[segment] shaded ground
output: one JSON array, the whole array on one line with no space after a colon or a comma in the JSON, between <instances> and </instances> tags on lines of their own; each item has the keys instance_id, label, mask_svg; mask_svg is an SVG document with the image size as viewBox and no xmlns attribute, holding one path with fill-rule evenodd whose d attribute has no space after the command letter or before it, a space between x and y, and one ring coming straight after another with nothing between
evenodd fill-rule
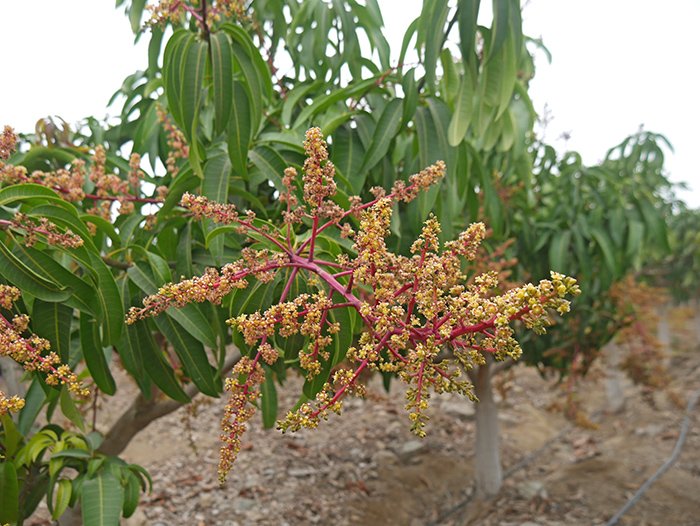
<instances>
[{"instance_id":1,"label":"shaded ground","mask_svg":"<svg viewBox=\"0 0 700 526\"><path fill-rule=\"evenodd\" d=\"M625 384L626 407L620 415L597 414L598 430L573 428L561 415L546 409L562 397L560 388L525 367L516 367L505 399L500 398L503 460L506 471L524 458L530 461L507 477L502 494L493 502L464 504L470 493L473 436L472 408L466 401L450 396L435 398L427 439L420 441L410 434L400 389L386 395L378 383L371 383L369 400L349 400L344 416L333 418L316 430L287 435L262 430L257 420L244 438L244 448L224 489L216 483L218 422L223 400L201 407L198 417L187 417L184 410L159 420L137 437L125 454L128 460L145 465L154 477L155 489L129 525L245 526L250 525L459 525L467 523L489 525L559 525L604 524L672 453L684 412L677 403L700 388L700 347L676 352L671 355L672 393L660 392L645 400L639 388ZM679 461L662 477L620 523L631 525L700 525L700 407L695 408L691 429ZM589 415L604 407L603 374L597 374L580 388ZM281 395L280 407L292 405L301 380L293 378ZM542 454L529 456L544 445ZM189 430L183 432L183 417Z\"/></svg>"}]
</instances>

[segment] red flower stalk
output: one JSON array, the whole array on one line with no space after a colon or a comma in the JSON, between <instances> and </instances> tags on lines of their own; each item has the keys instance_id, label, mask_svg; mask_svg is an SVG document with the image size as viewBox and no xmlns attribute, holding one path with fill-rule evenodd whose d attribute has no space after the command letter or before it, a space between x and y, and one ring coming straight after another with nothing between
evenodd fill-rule
<instances>
[{"instance_id":1,"label":"red flower stalk","mask_svg":"<svg viewBox=\"0 0 700 526\"><path fill-rule=\"evenodd\" d=\"M341 350L354 368L336 370L313 400L305 403L277 424L284 431L316 426L332 412L340 413L344 395L364 393L358 379L363 370L394 372L408 385L406 406L414 433L424 437L425 413L430 392L456 391L474 400L472 387L462 372L484 362L485 352L498 359L519 358L521 351L510 324L517 320L539 333L550 323L548 308L567 313L570 304L564 297L580 293L575 280L553 272L549 280L498 293L498 271L468 277L464 262L473 262L487 230L481 222L471 225L454 241L439 243L440 225L434 216L428 218L408 257L390 252L385 242L389 232L392 209L398 201L408 202L443 176L446 167L441 161L410 177L408 182L397 182L387 196L383 189L372 189L375 198L365 203L355 196L346 211L332 201L335 192L334 173L319 128L307 131L302 200L296 197L295 170L285 170L283 200L289 204L282 228L261 227L251 212L244 216L232 206L185 194L181 204L197 216L234 224L253 241L263 236L276 251L245 249L240 260L217 271L210 269L202 277L163 286L159 293L144 299L144 308L130 310L129 323L193 301L219 301L234 288L246 288L249 276L268 282L282 269L291 269L281 296L268 310L238 316L228 321L255 350L226 383L232 396L225 414L220 475L223 481L240 448L240 436L253 410L264 375L261 360L272 364L280 354L269 345L275 333L285 338L300 333L308 343L299 352L299 366L310 379L321 373L324 364L339 362L331 344L342 329L328 314L335 309L353 309L364 326L355 346ZM353 253L332 257L314 248L326 230L333 227L354 238ZM305 279L310 291L289 298L294 279ZM356 231L344 221L352 217L360 220Z\"/></svg>"}]
</instances>

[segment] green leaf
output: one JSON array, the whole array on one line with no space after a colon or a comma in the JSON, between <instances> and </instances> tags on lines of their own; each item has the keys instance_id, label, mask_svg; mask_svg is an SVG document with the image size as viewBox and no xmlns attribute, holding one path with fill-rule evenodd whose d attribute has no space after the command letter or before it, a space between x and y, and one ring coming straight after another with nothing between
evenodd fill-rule
<instances>
[{"instance_id":1,"label":"green leaf","mask_svg":"<svg viewBox=\"0 0 700 526\"><path fill-rule=\"evenodd\" d=\"M25 395L25 405L19 414L18 429L24 436L28 434L46 400L46 394L43 389L40 380L35 377Z\"/></svg>"},{"instance_id":2,"label":"green leaf","mask_svg":"<svg viewBox=\"0 0 700 526\"><path fill-rule=\"evenodd\" d=\"M10 461L0 462L0 523L13 523L18 520L19 510L19 487L16 468L14 464Z\"/></svg>"},{"instance_id":3,"label":"green leaf","mask_svg":"<svg viewBox=\"0 0 700 526\"><path fill-rule=\"evenodd\" d=\"M511 0L493 0L493 13L494 19L491 34L491 41L485 61L487 62L498 53L506 40L509 32L510 9L515 8L519 9L520 5L514 6L511 4Z\"/></svg>"},{"instance_id":4,"label":"green leaf","mask_svg":"<svg viewBox=\"0 0 700 526\"><path fill-rule=\"evenodd\" d=\"M338 102L347 100L352 97L359 97L376 85L378 79L378 75L370 78L349 84L347 87L338 90L334 90L329 94L318 97L309 105L304 108L297 117L292 127L294 129L304 126L308 127L311 123L310 121L311 117L318 114Z\"/></svg>"},{"instance_id":5,"label":"green leaf","mask_svg":"<svg viewBox=\"0 0 700 526\"><path fill-rule=\"evenodd\" d=\"M129 9L129 19L133 33L136 34L140 32L141 26L141 18L146 4L146 0L133 0Z\"/></svg>"},{"instance_id":6,"label":"green leaf","mask_svg":"<svg viewBox=\"0 0 700 526\"><path fill-rule=\"evenodd\" d=\"M248 152L252 134L252 127L249 98L245 90L239 82L234 82L232 92L232 101L231 116L228 128L228 150L234 172L238 175L245 178L247 175L247 166Z\"/></svg>"},{"instance_id":7,"label":"green leaf","mask_svg":"<svg viewBox=\"0 0 700 526\"><path fill-rule=\"evenodd\" d=\"M232 103L233 77L232 52L230 37L224 32L217 32L210 35L210 49L211 49L213 97L214 101L216 132L219 133L224 130L229 121Z\"/></svg>"},{"instance_id":8,"label":"green leaf","mask_svg":"<svg viewBox=\"0 0 700 526\"><path fill-rule=\"evenodd\" d=\"M119 340L124 324L124 317L125 315L122 304L122 299L114 277L109 269L99 256L91 253L90 255L93 269L97 272L96 295L102 311L105 317L101 320L102 338L102 342L105 346L113 344Z\"/></svg>"},{"instance_id":9,"label":"green leaf","mask_svg":"<svg viewBox=\"0 0 700 526\"><path fill-rule=\"evenodd\" d=\"M111 373L103 348L100 341L99 330L96 320L85 313L81 313L80 318L80 337L82 353L91 376L100 390L109 395L113 395L116 391L116 385ZM121 308L121 300L119 300L119 308Z\"/></svg>"},{"instance_id":10,"label":"green leaf","mask_svg":"<svg viewBox=\"0 0 700 526\"><path fill-rule=\"evenodd\" d=\"M218 203L226 203L228 199L228 195L229 181L231 169L231 163L227 155L222 153L209 158L204 167L204 179L202 185L202 194L206 197ZM223 239L218 240L218 242L208 247L214 257L222 257L224 248ZM204 222L206 232L216 228L216 224L210 220Z\"/></svg>"},{"instance_id":11,"label":"green leaf","mask_svg":"<svg viewBox=\"0 0 700 526\"><path fill-rule=\"evenodd\" d=\"M125 332L125 339L120 346L120 352L124 345L128 345L131 353L142 359L143 368L148 376L162 392L174 400L184 403L188 403L190 398L183 389L172 368L165 359L162 352L158 347L146 323L141 321L135 324L128 326Z\"/></svg>"},{"instance_id":12,"label":"green leaf","mask_svg":"<svg viewBox=\"0 0 700 526\"><path fill-rule=\"evenodd\" d=\"M123 488L115 476L109 471L102 471L94 478L85 480L82 489L81 501L82 509L82 517L84 526L118 526L120 519L124 496Z\"/></svg>"},{"instance_id":13,"label":"green leaf","mask_svg":"<svg viewBox=\"0 0 700 526\"><path fill-rule=\"evenodd\" d=\"M342 126L336 130L331 149L331 159L336 167L337 171L349 181L355 180L359 176L365 152L357 130L347 126ZM348 188L347 191L353 191L354 185L353 188Z\"/></svg>"},{"instance_id":14,"label":"green leaf","mask_svg":"<svg viewBox=\"0 0 700 526\"><path fill-rule=\"evenodd\" d=\"M70 347L71 325L73 314L73 309L61 303L53 302L46 302L38 299L34 301L32 312L32 325L34 333L48 340L51 345L51 350L57 353L60 358L62 363L68 363L70 355Z\"/></svg>"},{"instance_id":15,"label":"green leaf","mask_svg":"<svg viewBox=\"0 0 700 526\"><path fill-rule=\"evenodd\" d=\"M60 201L61 199L56 192L44 186L31 183L23 183L6 187L0 190L0 206L8 206L16 201L20 201L34 203L41 203L50 200Z\"/></svg>"},{"instance_id":16,"label":"green leaf","mask_svg":"<svg viewBox=\"0 0 700 526\"><path fill-rule=\"evenodd\" d=\"M287 94L282 108L281 119L282 123L286 126L290 126L293 112L297 104L309 93L323 85L322 79L318 79L308 84L299 84L293 87Z\"/></svg>"},{"instance_id":17,"label":"green leaf","mask_svg":"<svg viewBox=\"0 0 700 526\"><path fill-rule=\"evenodd\" d=\"M168 102L168 109L177 123L182 127L181 102L182 80L181 69L181 65L183 61L183 57L194 40L194 35L185 29L177 29L167 43L164 53L163 67L164 89Z\"/></svg>"},{"instance_id":18,"label":"green leaf","mask_svg":"<svg viewBox=\"0 0 700 526\"><path fill-rule=\"evenodd\" d=\"M269 429L274 427L276 421L278 406L277 394L274 379L274 375L273 371L266 367L265 370L265 380L261 386L261 400L262 416L264 428Z\"/></svg>"},{"instance_id":19,"label":"green leaf","mask_svg":"<svg viewBox=\"0 0 700 526\"><path fill-rule=\"evenodd\" d=\"M549 245L549 264L552 270L562 273L570 273L568 266L569 253L571 237L571 230L563 230L555 233Z\"/></svg>"},{"instance_id":20,"label":"green leaf","mask_svg":"<svg viewBox=\"0 0 700 526\"><path fill-rule=\"evenodd\" d=\"M626 250L626 255L629 257L634 257L638 254L642 247L644 238L645 228L643 223L637 220L631 219L628 224L628 230Z\"/></svg>"},{"instance_id":21,"label":"green leaf","mask_svg":"<svg viewBox=\"0 0 700 526\"><path fill-rule=\"evenodd\" d=\"M173 346L176 353L181 362L186 373L192 380L201 392L210 396L218 397L221 391L221 383L216 374L216 370L210 365L203 345L186 331L167 314L154 319L155 324Z\"/></svg>"},{"instance_id":22,"label":"green leaf","mask_svg":"<svg viewBox=\"0 0 700 526\"><path fill-rule=\"evenodd\" d=\"M447 0L433 0L430 2L425 2L421 16L421 23L426 25L419 30L424 36L425 40L425 48L423 60L424 68L426 72L426 83L431 89L435 81L435 74L445 32L445 24L449 9Z\"/></svg>"},{"instance_id":23,"label":"green leaf","mask_svg":"<svg viewBox=\"0 0 700 526\"><path fill-rule=\"evenodd\" d=\"M451 147L457 146L465 138L471 119L473 111L474 88L473 81L468 71L462 77L458 95L457 95L454 112L448 128L448 141Z\"/></svg>"},{"instance_id":24,"label":"green leaf","mask_svg":"<svg viewBox=\"0 0 700 526\"><path fill-rule=\"evenodd\" d=\"M363 186L368 171L375 167L387 153L391 143L399 131L400 127L403 108L402 100L394 97L385 107L376 126L370 146L365 154L362 166L358 175L346 174L347 177L356 193L360 192Z\"/></svg>"},{"instance_id":25,"label":"green leaf","mask_svg":"<svg viewBox=\"0 0 700 526\"><path fill-rule=\"evenodd\" d=\"M130 517L135 511L138 505L140 497L140 488L139 479L131 471L127 471L126 481L127 481L124 491L124 499L122 511L123 517L126 518Z\"/></svg>"},{"instance_id":26,"label":"green leaf","mask_svg":"<svg viewBox=\"0 0 700 526\"><path fill-rule=\"evenodd\" d=\"M284 158L274 149L268 146L263 145L257 147L249 152L250 159L253 163L265 176L269 181L273 183L278 191L283 192L286 190L282 182L282 176L284 171L288 165Z\"/></svg>"},{"instance_id":27,"label":"green leaf","mask_svg":"<svg viewBox=\"0 0 700 526\"><path fill-rule=\"evenodd\" d=\"M463 59L466 64L470 64L475 62L477 58L476 51L476 43L477 21L480 4L480 0L460 0L458 4L458 23L460 38L460 47Z\"/></svg>"},{"instance_id":28,"label":"green leaf","mask_svg":"<svg viewBox=\"0 0 700 526\"><path fill-rule=\"evenodd\" d=\"M67 300L72 294L71 289L62 286L41 276L28 267L11 252L5 244L0 241L0 274L10 283L40 299L51 302L58 302Z\"/></svg>"},{"instance_id":29,"label":"green leaf","mask_svg":"<svg viewBox=\"0 0 700 526\"><path fill-rule=\"evenodd\" d=\"M62 413L67 418L82 431L85 431L85 428L82 416L78 410L66 386L62 386L59 401Z\"/></svg>"},{"instance_id":30,"label":"green leaf","mask_svg":"<svg viewBox=\"0 0 700 526\"><path fill-rule=\"evenodd\" d=\"M64 513L68 506L71 498L72 488L72 482L68 479L60 479L57 483L57 487L55 491L55 501L53 504L53 510L51 516L55 521Z\"/></svg>"},{"instance_id":31,"label":"green leaf","mask_svg":"<svg viewBox=\"0 0 700 526\"><path fill-rule=\"evenodd\" d=\"M23 438L13 420L12 416L9 414L5 414L0 418L4 435L3 438L4 458L13 457L19 446Z\"/></svg>"},{"instance_id":32,"label":"green leaf","mask_svg":"<svg viewBox=\"0 0 700 526\"><path fill-rule=\"evenodd\" d=\"M182 114L182 129L192 144L196 139L196 134L197 124L195 121L195 117L198 112L202 95L207 53L208 47L207 43L202 41L196 41L188 48L187 53L183 58L180 74L181 74L182 86L180 105Z\"/></svg>"},{"instance_id":33,"label":"green leaf","mask_svg":"<svg viewBox=\"0 0 700 526\"><path fill-rule=\"evenodd\" d=\"M333 339L334 352L331 357L331 366L334 367L340 363L345 357L353 341L354 325L355 319L353 310L352 314L349 308L329 310L329 318L332 322L336 322L340 324L340 332L335 335Z\"/></svg>"},{"instance_id":34,"label":"green leaf","mask_svg":"<svg viewBox=\"0 0 700 526\"><path fill-rule=\"evenodd\" d=\"M595 226L591 226L591 234L597 243L601 250L610 275L614 278L618 277L618 269L611 241L608 235L599 227Z\"/></svg>"}]
</instances>

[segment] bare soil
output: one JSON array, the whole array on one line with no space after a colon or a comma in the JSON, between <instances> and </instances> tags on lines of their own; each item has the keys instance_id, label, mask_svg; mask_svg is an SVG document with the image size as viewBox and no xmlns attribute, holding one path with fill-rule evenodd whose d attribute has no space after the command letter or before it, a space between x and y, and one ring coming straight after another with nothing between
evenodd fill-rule
<instances>
[{"instance_id":1,"label":"bare soil","mask_svg":"<svg viewBox=\"0 0 700 526\"><path fill-rule=\"evenodd\" d=\"M419 440L410 433L400 384L387 394L378 380L371 380L367 400L348 400L343 417L334 417L315 430L286 435L265 429L255 420L244 439L244 448L224 488L217 485L218 423L224 402L218 399L199 407L196 418L183 409L154 423L134 440L123 456L130 461L144 465L154 477L154 491L127 525L185 525L208 526L288 525L520 525L524 526L604 524L672 453L686 409L680 404L700 388L700 349L696 341L684 342L668 355L673 382L668 389L649 395L630 383L624 384L626 405L620 414L605 414L604 373L592 374L579 387L585 410L598 425L597 430L576 427L550 408L563 398L561 386L523 366L513 368L512 379L505 382L506 397L499 395L503 466L507 474L501 495L490 501L471 500L473 412L469 402L454 396L434 397L427 439ZM627 525L700 525L700 406L692 412L691 428L680 458L619 523ZM302 380L292 377L280 391L280 408L293 406ZM123 401L114 403L112 410L129 402L126 388Z\"/></svg>"}]
</instances>

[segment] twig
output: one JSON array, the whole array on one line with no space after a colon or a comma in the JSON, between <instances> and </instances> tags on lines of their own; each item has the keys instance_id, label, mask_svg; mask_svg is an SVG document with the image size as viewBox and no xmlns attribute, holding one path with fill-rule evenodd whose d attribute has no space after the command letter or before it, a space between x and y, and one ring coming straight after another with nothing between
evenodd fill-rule
<instances>
[{"instance_id":1,"label":"twig","mask_svg":"<svg viewBox=\"0 0 700 526\"><path fill-rule=\"evenodd\" d=\"M606 526L612 526L616 525L624 514L634 506L651 486L655 482L676 462L680 454L686 438L690 425L691 413L700 398L700 389L691 396L688 402L686 409L686 413L681 425L681 429L673 451L671 455L666 461L651 477L647 479L632 497L628 501L606 524Z\"/></svg>"}]
</instances>

